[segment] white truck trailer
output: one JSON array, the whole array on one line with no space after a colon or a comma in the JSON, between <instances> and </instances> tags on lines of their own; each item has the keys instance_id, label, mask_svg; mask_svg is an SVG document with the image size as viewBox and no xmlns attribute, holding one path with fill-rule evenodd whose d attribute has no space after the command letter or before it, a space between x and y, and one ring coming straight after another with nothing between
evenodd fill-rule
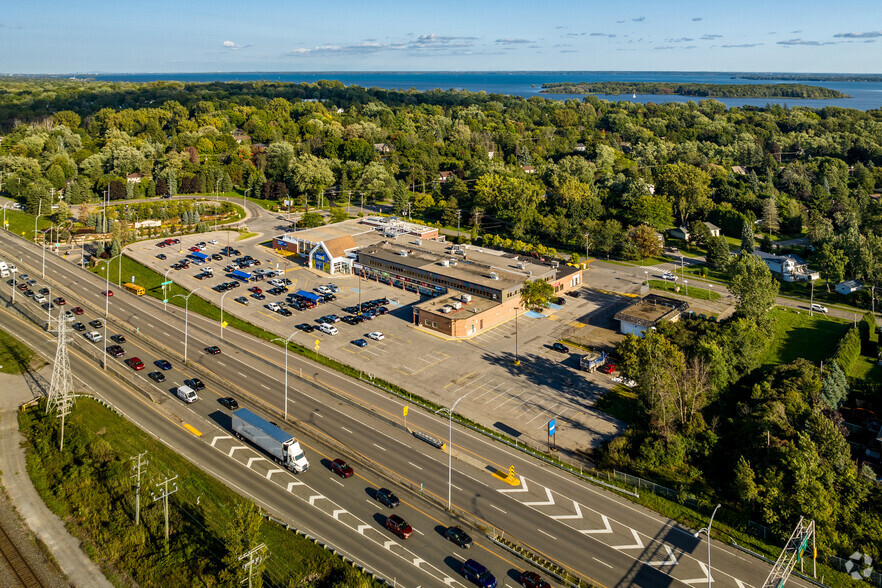
<instances>
[{"instance_id":1,"label":"white truck trailer","mask_svg":"<svg viewBox=\"0 0 882 588\"><path fill-rule=\"evenodd\" d=\"M232 413L232 428L237 437L246 439L265 451L279 463L296 473L303 473L309 468L309 464L297 440L290 434L245 408L240 408Z\"/></svg>"}]
</instances>

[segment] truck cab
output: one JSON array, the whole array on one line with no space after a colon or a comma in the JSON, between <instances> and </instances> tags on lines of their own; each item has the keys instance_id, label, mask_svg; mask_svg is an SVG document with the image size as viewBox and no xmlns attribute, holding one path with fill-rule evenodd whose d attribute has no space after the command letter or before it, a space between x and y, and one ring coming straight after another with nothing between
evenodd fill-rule
<instances>
[{"instance_id":1,"label":"truck cab","mask_svg":"<svg viewBox=\"0 0 882 588\"><path fill-rule=\"evenodd\" d=\"M290 441L285 444L285 448L288 459L288 464L295 472L300 473L304 472L308 469L309 465L308 461L297 440L292 438Z\"/></svg>"}]
</instances>

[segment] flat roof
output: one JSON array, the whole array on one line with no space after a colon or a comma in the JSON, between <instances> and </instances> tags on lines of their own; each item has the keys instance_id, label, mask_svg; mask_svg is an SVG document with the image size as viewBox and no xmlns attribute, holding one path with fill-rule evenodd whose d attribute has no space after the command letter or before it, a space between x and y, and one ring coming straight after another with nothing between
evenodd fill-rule
<instances>
[{"instance_id":1,"label":"flat roof","mask_svg":"<svg viewBox=\"0 0 882 588\"><path fill-rule=\"evenodd\" d=\"M376 241L383 237L377 233L375 228L362 224L356 218L342 222L325 225L318 227L294 231L282 235L275 238L284 241L293 243L299 240L314 243L319 243L323 241L329 241L341 237L350 236L354 237L358 235L371 234L376 235Z\"/></svg>"},{"instance_id":2,"label":"flat roof","mask_svg":"<svg viewBox=\"0 0 882 588\"><path fill-rule=\"evenodd\" d=\"M489 299L476 296L472 296L471 301L467 303L462 302L462 292L450 289L447 294L421 302L415 305L419 310L429 312L453 319L459 319L466 318L468 315L479 314L499 305L501 303ZM444 306L451 305L456 301L461 302L463 306L459 309L454 309L447 313L442 313L441 310Z\"/></svg>"},{"instance_id":3,"label":"flat roof","mask_svg":"<svg viewBox=\"0 0 882 588\"><path fill-rule=\"evenodd\" d=\"M522 284L526 281L555 275L557 271L553 267L535 263L527 259L517 259L502 252L472 246L468 248L443 242L412 239L393 241L385 241L363 248L360 253L393 263L500 290L511 288ZM441 263L445 260L450 263L446 266ZM495 274L498 279L493 279L490 274Z\"/></svg>"},{"instance_id":4,"label":"flat roof","mask_svg":"<svg viewBox=\"0 0 882 588\"><path fill-rule=\"evenodd\" d=\"M617 313L613 319L645 326L653 326L663 319L678 315L688 308L687 302L654 294L650 294Z\"/></svg>"}]
</instances>

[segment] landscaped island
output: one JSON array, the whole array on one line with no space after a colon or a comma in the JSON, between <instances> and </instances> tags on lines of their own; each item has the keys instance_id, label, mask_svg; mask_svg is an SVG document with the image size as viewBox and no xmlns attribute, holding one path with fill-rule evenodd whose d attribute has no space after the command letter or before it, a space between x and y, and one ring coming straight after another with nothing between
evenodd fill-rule
<instances>
[{"instance_id":1,"label":"landscaped island","mask_svg":"<svg viewBox=\"0 0 882 588\"><path fill-rule=\"evenodd\" d=\"M543 84L541 93L552 94L600 94L607 95L640 94L677 95L702 97L783 98L816 99L849 98L850 96L838 91L817 86L801 84L724 84L641 82L557 82Z\"/></svg>"}]
</instances>

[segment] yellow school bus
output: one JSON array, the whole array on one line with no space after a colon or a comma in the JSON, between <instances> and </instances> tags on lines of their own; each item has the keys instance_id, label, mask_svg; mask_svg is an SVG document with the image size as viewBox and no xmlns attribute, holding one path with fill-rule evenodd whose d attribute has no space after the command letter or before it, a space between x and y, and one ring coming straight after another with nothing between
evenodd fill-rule
<instances>
[{"instance_id":1,"label":"yellow school bus","mask_svg":"<svg viewBox=\"0 0 882 588\"><path fill-rule=\"evenodd\" d=\"M132 283L125 283L124 288L138 296L143 296L145 293L145 288L139 285Z\"/></svg>"}]
</instances>

